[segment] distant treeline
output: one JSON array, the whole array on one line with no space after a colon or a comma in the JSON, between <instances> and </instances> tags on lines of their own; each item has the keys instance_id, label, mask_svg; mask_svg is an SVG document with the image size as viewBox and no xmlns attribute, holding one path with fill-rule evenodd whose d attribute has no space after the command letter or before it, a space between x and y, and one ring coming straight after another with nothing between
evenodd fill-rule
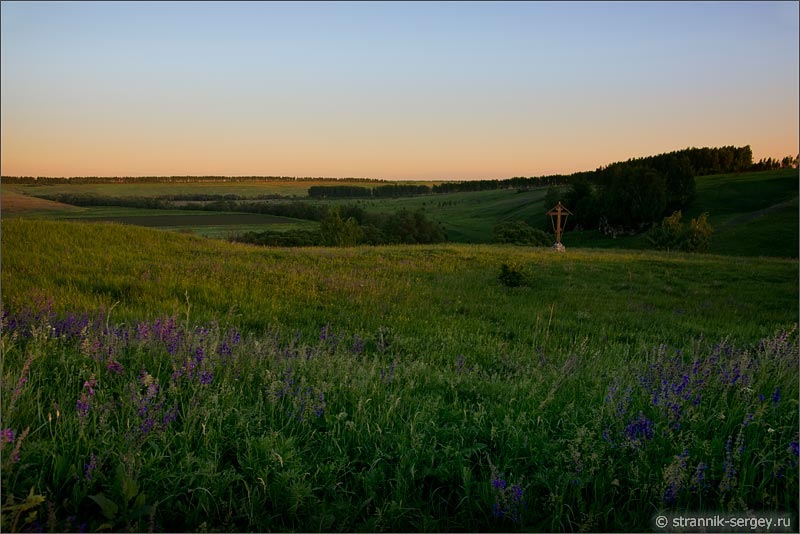
<instances>
[{"instance_id":1,"label":"distant treeline","mask_svg":"<svg viewBox=\"0 0 800 534\"><path fill-rule=\"evenodd\" d=\"M2 176L0 179L3 183L12 184L60 185L69 184L106 184L110 183L125 184L172 183L232 182L272 182L276 181L293 182L316 181L336 182L340 181L374 183L386 183L387 180L367 178L296 177L286 176L151 176L129 177L99 177L95 176L73 177L65 177L23 176L19 177L9 176Z\"/></svg>"},{"instance_id":2,"label":"distant treeline","mask_svg":"<svg viewBox=\"0 0 800 534\"><path fill-rule=\"evenodd\" d=\"M182 205L180 209L221 212L239 212L265 214L317 221L321 221L326 215L328 210L327 206L315 203L290 201L278 202L249 202L218 199L210 202ZM143 209L175 209L171 201L164 198L142 197L114 197L86 194L69 194L63 193L52 195L39 195L42 198L76 206L88 207L97 206L112 206Z\"/></svg>"},{"instance_id":3,"label":"distant treeline","mask_svg":"<svg viewBox=\"0 0 800 534\"><path fill-rule=\"evenodd\" d=\"M309 198L324 199L351 198L394 198L430 194L432 190L431 186L423 185L395 184L385 185L372 188L356 186L335 185L333 186L313 186L308 189L308 194Z\"/></svg>"}]
</instances>

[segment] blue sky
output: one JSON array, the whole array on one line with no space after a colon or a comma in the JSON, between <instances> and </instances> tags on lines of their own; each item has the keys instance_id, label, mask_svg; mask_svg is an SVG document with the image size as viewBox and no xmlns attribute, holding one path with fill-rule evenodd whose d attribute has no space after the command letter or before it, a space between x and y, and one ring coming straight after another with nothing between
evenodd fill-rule
<instances>
[{"instance_id":1,"label":"blue sky","mask_svg":"<svg viewBox=\"0 0 800 534\"><path fill-rule=\"evenodd\" d=\"M410 179L464 179L538 175L592 169L609 162L694 146L751 145L756 158L798 153L798 2L263 2L14 2L2 2L2 153L2 174L55 176L181 174L340 176Z\"/></svg>"}]
</instances>

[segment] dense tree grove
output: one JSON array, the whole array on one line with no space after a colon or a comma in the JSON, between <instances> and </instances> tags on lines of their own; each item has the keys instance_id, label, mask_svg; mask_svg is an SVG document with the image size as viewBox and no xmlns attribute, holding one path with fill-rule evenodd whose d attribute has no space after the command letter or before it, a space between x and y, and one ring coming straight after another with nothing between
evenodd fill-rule
<instances>
[{"instance_id":1,"label":"dense tree grove","mask_svg":"<svg viewBox=\"0 0 800 534\"><path fill-rule=\"evenodd\" d=\"M585 228L604 228L614 231L628 229L639 230L660 222L666 215L684 208L691 202L695 193L695 176L712 174L741 172L753 169L752 152L749 146L741 147L728 146L719 148L692 148L653 156L614 163L573 179L565 197L565 204L575 214L570 223Z\"/></svg>"}]
</instances>

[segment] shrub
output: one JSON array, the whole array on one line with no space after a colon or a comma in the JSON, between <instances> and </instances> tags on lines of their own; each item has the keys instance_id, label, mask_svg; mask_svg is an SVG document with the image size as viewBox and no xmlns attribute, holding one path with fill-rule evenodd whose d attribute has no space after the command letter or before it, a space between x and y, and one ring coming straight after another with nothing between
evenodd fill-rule
<instances>
[{"instance_id":1,"label":"shrub","mask_svg":"<svg viewBox=\"0 0 800 534\"><path fill-rule=\"evenodd\" d=\"M518 287L522 285L526 277L524 270L519 264L513 263L508 264L506 263L502 263L499 279L502 284L508 287Z\"/></svg>"},{"instance_id":2,"label":"shrub","mask_svg":"<svg viewBox=\"0 0 800 534\"><path fill-rule=\"evenodd\" d=\"M541 246L548 247L552 239L546 232L532 227L524 221L518 220L519 221L506 222L498 224L494 229L493 242L498 243L516 244L523 245Z\"/></svg>"},{"instance_id":3,"label":"shrub","mask_svg":"<svg viewBox=\"0 0 800 534\"><path fill-rule=\"evenodd\" d=\"M713 232L713 228L708 221L708 212L702 214L696 219L692 219L690 226L687 231L683 249L692 252L706 252L710 249L711 237Z\"/></svg>"},{"instance_id":4,"label":"shrub","mask_svg":"<svg viewBox=\"0 0 800 534\"><path fill-rule=\"evenodd\" d=\"M671 215L664 218L661 223L650 231L647 236L648 240L657 250L680 250L690 252L705 252L709 250L713 229L708 220L708 213L703 213L697 219L692 219L688 229L681 223L682 215L681 211L676 211Z\"/></svg>"}]
</instances>

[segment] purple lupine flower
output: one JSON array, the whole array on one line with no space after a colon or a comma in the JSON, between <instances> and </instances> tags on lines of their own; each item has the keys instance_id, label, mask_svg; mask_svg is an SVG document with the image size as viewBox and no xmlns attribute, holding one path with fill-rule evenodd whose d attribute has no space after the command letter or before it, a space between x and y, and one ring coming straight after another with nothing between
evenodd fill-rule
<instances>
[{"instance_id":1,"label":"purple lupine flower","mask_svg":"<svg viewBox=\"0 0 800 534\"><path fill-rule=\"evenodd\" d=\"M92 479L92 475L97 466L96 461L97 460L96 456L93 452L90 457L90 462L84 465L84 477L87 481Z\"/></svg>"},{"instance_id":2,"label":"purple lupine flower","mask_svg":"<svg viewBox=\"0 0 800 534\"><path fill-rule=\"evenodd\" d=\"M0 431L0 448L6 443L14 443L15 434L11 428L7 428Z\"/></svg>"},{"instance_id":3,"label":"purple lupine flower","mask_svg":"<svg viewBox=\"0 0 800 534\"><path fill-rule=\"evenodd\" d=\"M493 515L498 518L509 518L512 522L517 523L521 520L522 510L526 508L526 503L523 490L520 484L513 484L509 487L505 479L495 475L491 483L495 493L495 502L493 506Z\"/></svg>"},{"instance_id":4,"label":"purple lupine flower","mask_svg":"<svg viewBox=\"0 0 800 534\"><path fill-rule=\"evenodd\" d=\"M166 411L162 419L162 427L165 427L171 423L175 421L179 413L179 409L177 404L175 404L172 409Z\"/></svg>"},{"instance_id":5,"label":"purple lupine flower","mask_svg":"<svg viewBox=\"0 0 800 534\"><path fill-rule=\"evenodd\" d=\"M83 386L83 387L88 389L88 392L89 396L94 396L95 392L93 388L96 387L97 383L96 379L95 379L94 375L91 375L90 379L85 382Z\"/></svg>"},{"instance_id":6,"label":"purple lupine flower","mask_svg":"<svg viewBox=\"0 0 800 534\"><path fill-rule=\"evenodd\" d=\"M358 335L354 335L354 341L350 351L353 354L358 355L362 353L364 349L364 342L360 339Z\"/></svg>"},{"instance_id":7,"label":"purple lupine flower","mask_svg":"<svg viewBox=\"0 0 800 534\"><path fill-rule=\"evenodd\" d=\"M690 490L693 492L705 492L708 486L706 482L705 475L705 471L708 467L706 463L700 462L697 466L694 474L691 479L691 483Z\"/></svg>"},{"instance_id":8,"label":"purple lupine flower","mask_svg":"<svg viewBox=\"0 0 800 534\"><path fill-rule=\"evenodd\" d=\"M156 422L153 418L146 418L140 426L140 430L142 434L147 435L150 431L155 426Z\"/></svg>"},{"instance_id":9,"label":"purple lupine flower","mask_svg":"<svg viewBox=\"0 0 800 534\"><path fill-rule=\"evenodd\" d=\"M640 410L639 417L635 420L630 422L625 429L625 433L629 441L635 446L639 444L644 440L652 440L654 433L653 424Z\"/></svg>"},{"instance_id":10,"label":"purple lupine flower","mask_svg":"<svg viewBox=\"0 0 800 534\"><path fill-rule=\"evenodd\" d=\"M778 387L777 386L772 397L773 405L776 407L780 399L780 392Z\"/></svg>"},{"instance_id":11,"label":"purple lupine flower","mask_svg":"<svg viewBox=\"0 0 800 534\"><path fill-rule=\"evenodd\" d=\"M212 383L213 377L213 372L203 372L200 377L200 383L204 385L208 385Z\"/></svg>"},{"instance_id":12,"label":"purple lupine flower","mask_svg":"<svg viewBox=\"0 0 800 534\"><path fill-rule=\"evenodd\" d=\"M787 450L789 450L794 456L798 456L800 452L800 449L797 441L792 441L789 446Z\"/></svg>"},{"instance_id":13,"label":"purple lupine flower","mask_svg":"<svg viewBox=\"0 0 800 534\"><path fill-rule=\"evenodd\" d=\"M79 417L83 422L87 416L89 411L92 409L92 405L91 398L84 393L82 393L80 398L76 402L76 407Z\"/></svg>"},{"instance_id":14,"label":"purple lupine flower","mask_svg":"<svg viewBox=\"0 0 800 534\"><path fill-rule=\"evenodd\" d=\"M122 374L124 371L124 367L120 363L115 360L110 360L107 364L107 369L111 372L117 374Z\"/></svg>"}]
</instances>

